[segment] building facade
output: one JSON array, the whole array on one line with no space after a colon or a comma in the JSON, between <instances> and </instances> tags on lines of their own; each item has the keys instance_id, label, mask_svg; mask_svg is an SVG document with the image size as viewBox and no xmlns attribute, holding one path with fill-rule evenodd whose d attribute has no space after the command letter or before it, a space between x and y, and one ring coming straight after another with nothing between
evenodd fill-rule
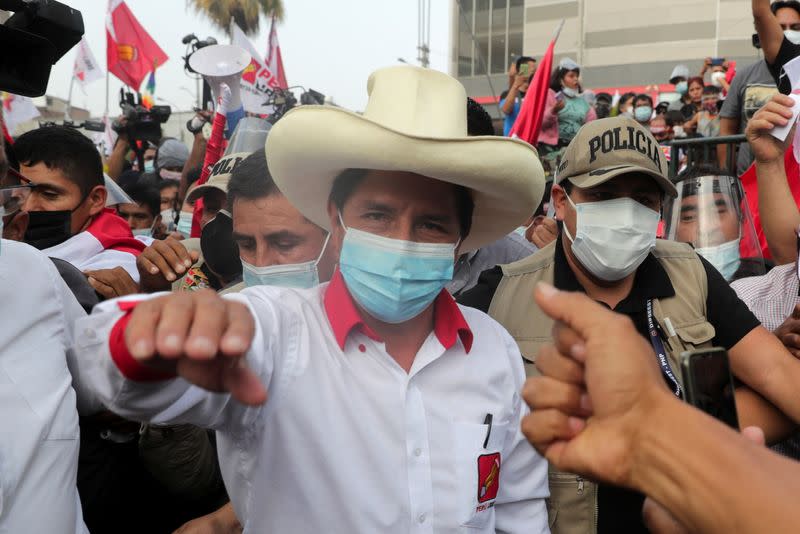
<instances>
[{"instance_id":1,"label":"building facade","mask_svg":"<svg viewBox=\"0 0 800 534\"><path fill-rule=\"evenodd\" d=\"M451 19L451 73L464 84L469 95L486 104L508 87L507 69L513 60L523 54L539 59L546 49L561 19L566 21L555 48L555 62L568 55L582 65L582 82L585 88L606 88L649 85L666 83L674 66L680 63L688 65L690 73L699 73L705 57L722 57L736 61L739 69L759 59L762 53L752 45L753 25L750 0L637 0L633 2L621 0L452 0ZM486 105L494 118L499 114L495 105Z\"/></svg>"}]
</instances>

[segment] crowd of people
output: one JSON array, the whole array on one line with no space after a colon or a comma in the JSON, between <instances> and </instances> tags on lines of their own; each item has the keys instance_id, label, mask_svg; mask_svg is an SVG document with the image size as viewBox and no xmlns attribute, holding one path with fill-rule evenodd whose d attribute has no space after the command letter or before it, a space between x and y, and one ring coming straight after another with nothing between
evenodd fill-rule
<instances>
[{"instance_id":1,"label":"crowd of people","mask_svg":"<svg viewBox=\"0 0 800 534\"><path fill-rule=\"evenodd\" d=\"M642 92L596 92L582 87L580 82L581 68L572 58L563 58L549 75L550 87L546 98L543 126L539 135L537 147L548 175L553 175L563 151L583 124L596 119L612 116L628 116L646 127L661 144L667 146L674 140L717 137L743 134L749 120L778 90L774 76L769 67L770 63L788 60L792 49L786 48L783 57L778 58L784 31L790 44L800 43L800 4L792 1L776 1L771 4L770 10L782 31L759 45L763 48L765 59L748 65L739 65L722 57L705 57L699 72L693 72L684 64L677 64L666 79L656 80ZM504 118L503 133L509 135L536 70L537 62L534 57L520 56L508 68L508 88L500 94L499 105ZM711 149L705 157L705 163L714 163L724 168L731 166L727 159L729 144L711 142ZM741 174L754 162L748 147L743 145L737 152L736 173ZM679 151L679 167L688 164L685 151Z\"/></svg>"},{"instance_id":2,"label":"crowd of people","mask_svg":"<svg viewBox=\"0 0 800 534\"><path fill-rule=\"evenodd\" d=\"M794 101L782 67L800 53L800 2L753 0L753 14L765 59L739 67L709 57L696 77L679 64L670 75L677 99L655 102L651 94L592 95L581 86L579 64L564 58L552 73L538 145L495 134L491 118L455 78L408 65L379 69L368 79L369 101L363 114L332 106L300 105L273 122L254 115L240 119L220 153L202 127L214 117L202 112L188 123L192 147L170 137L145 143L122 132L106 159L83 133L69 126L46 125L6 141L0 151L0 273L5 315L0 331L0 396L7 429L0 438L0 532L138 533L331 532L677 533L684 532L793 532L800 520L792 503L800 453L800 270L800 206L794 189L800 170L787 164L793 135L779 140L772 132L791 123ZM741 434L687 404L681 354L719 346L728 353ZM745 132L733 169L721 144L714 160L669 165L663 144L685 135L710 137ZM510 133L538 64L526 55L512 64L508 90L500 102ZM758 197L750 196L741 178L753 161Z\"/></svg>"}]
</instances>

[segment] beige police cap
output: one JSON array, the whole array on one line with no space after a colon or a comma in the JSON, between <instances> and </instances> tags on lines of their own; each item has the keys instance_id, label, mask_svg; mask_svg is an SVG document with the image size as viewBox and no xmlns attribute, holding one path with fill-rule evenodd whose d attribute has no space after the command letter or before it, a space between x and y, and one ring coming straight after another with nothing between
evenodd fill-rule
<instances>
[{"instance_id":1,"label":"beige police cap","mask_svg":"<svg viewBox=\"0 0 800 534\"><path fill-rule=\"evenodd\" d=\"M583 126L565 150L557 172L555 184L568 179L576 187L587 188L596 186L624 174L639 173L651 176L666 194L673 197L677 195L676 189L668 177L668 165L662 148L648 130L637 122L627 117L614 117L589 122Z\"/></svg>"}]
</instances>

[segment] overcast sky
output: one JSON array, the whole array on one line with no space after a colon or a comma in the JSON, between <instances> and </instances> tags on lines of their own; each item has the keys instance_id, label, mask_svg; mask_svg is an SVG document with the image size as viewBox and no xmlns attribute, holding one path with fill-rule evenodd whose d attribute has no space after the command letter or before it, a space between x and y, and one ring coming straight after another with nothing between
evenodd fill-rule
<instances>
[{"instance_id":1,"label":"overcast sky","mask_svg":"<svg viewBox=\"0 0 800 534\"><path fill-rule=\"evenodd\" d=\"M417 55L417 0L284 0L286 17L277 29L289 85L302 85L332 96L337 104L356 110L363 109L366 102L366 81L370 72L380 67L396 64L399 56L415 64ZM202 16L187 8L185 0L125 0L134 14L170 58L156 73L156 95L175 108L186 110L194 106L195 82L184 74L182 56L186 52L181 40L185 34L195 33L200 39L213 35L221 43L230 42ZM85 36L94 55L105 71L105 17L107 2L103 0L60 0L82 12L85 26ZM449 25L448 16L451 2L444 0L431 0L431 67L448 72ZM75 53L73 48L53 67L47 91L51 95L67 98ZM105 105L105 81L99 80L89 85L85 95L76 84L73 94L73 105L90 109L94 115L102 115ZM266 52L269 23L262 20L260 33L250 38L262 55ZM121 84L112 74L110 85L110 114L119 113L118 94Z\"/></svg>"}]
</instances>

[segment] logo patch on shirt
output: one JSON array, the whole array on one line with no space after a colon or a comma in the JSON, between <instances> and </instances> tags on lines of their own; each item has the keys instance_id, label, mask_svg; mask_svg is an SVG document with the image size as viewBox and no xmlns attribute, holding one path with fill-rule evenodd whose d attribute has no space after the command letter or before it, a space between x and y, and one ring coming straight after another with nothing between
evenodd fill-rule
<instances>
[{"instance_id":1,"label":"logo patch on shirt","mask_svg":"<svg viewBox=\"0 0 800 534\"><path fill-rule=\"evenodd\" d=\"M499 488L499 480L501 461L501 457L500 453L493 453L479 456L477 460L478 468L478 502L481 503L496 499Z\"/></svg>"}]
</instances>

